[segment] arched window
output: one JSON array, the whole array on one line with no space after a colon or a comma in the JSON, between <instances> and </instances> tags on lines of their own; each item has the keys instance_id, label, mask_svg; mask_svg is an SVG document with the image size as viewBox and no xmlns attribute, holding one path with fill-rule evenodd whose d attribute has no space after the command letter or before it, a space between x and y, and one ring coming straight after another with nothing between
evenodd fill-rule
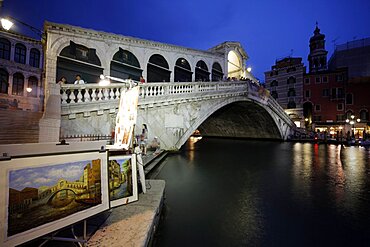
<instances>
[{"instance_id":1,"label":"arched window","mask_svg":"<svg viewBox=\"0 0 370 247\"><path fill-rule=\"evenodd\" d=\"M9 75L7 71L3 69L0 69L0 93L7 94L8 92L8 85Z\"/></svg>"},{"instance_id":2,"label":"arched window","mask_svg":"<svg viewBox=\"0 0 370 247\"><path fill-rule=\"evenodd\" d=\"M207 81L211 80L209 78L210 71L209 73L208 68L205 62L201 60L197 62L195 70L195 81Z\"/></svg>"},{"instance_id":3,"label":"arched window","mask_svg":"<svg viewBox=\"0 0 370 247\"><path fill-rule=\"evenodd\" d=\"M30 59L29 64L33 67L39 68L40 64L40 51L38 49L34 48L33 47L30 51Z\"/></svg>"},{"instance_id":4,"label":"arched window","mask_svg":"<svg viewBox=\"0 0 370 247\"><path fill-rule=\"evenodd\" d=\"M26 62L26 48L23 44L17 43L15 46L15 48L14 61L18 63L25 64Z\"/></svg>"},{"instance_id":5,"label":"arched window","mask_svg":"<svg viewBox=\"0 0 370 247\"><path fill-rule=\"evenodd\" d=\"M119 51L116 52L111 62L110 74L111 76L120 78L124 79L131 78L131 79L139 81L140 80L140 76L142 76L142 69L140 69L140 65L138 60L134 54L129 51L119 48Z\"/></svg>"},{"instance_id":6,"label":"arched window","mask_svg":"<svg viewBox=\"0 0 370 247\"><path fill-rule=\"evenodd\" d=\"M13 95L17 95L22 96L24 91L24 76L20 73L15 73L13 76L13 82L12 93Z\"/></svg>"},{"instance_id":7,"label":"arched window","mask_svg":"<svg viewBox=\"0 0 370 247\"><path fill-rule=\"evenodd\" d=\"M223 76L223 73L221 65L217 62L215 62L214 64L213 62L212 71L212 81L218 81L222 80Z\"/></svg>"},{"instance_id":8,"label":"arched window","mask_svg":"<svg viewBox=\"0 0 370 247\"><path fill-rule=\"evenodd\" d=\"M346 95L346 104L348 105L352 105L353 103L353 94L349 93Z\"/></svg>"},{"instance_id":9,"label":"arched window","mask_svg":"<svg viewBox=\"0 0 370 247\"><path fill-rule=\"evenodd\" d=\"M0 58L3 59L10 60L10 41L6 40L8 39L0 38Z\"/></svg>"},{"instance_id":10,"label":"arched window","mask_svg":"<svg viewBox=\"0 0 370 247\"><path fill-rule=\"evenodd\" d=\"M155 54L150 57L147 67L147 81L150 82L168 82L170 81L170 77L171 71L169 70L169 66L166 60L163 56L158 54Z\"/></svg>"},{"instance_id":11,"label":"arched window","mask_svg":"<svg viewBox=\"0 0 370 247\"><path fill-rule=\"evenodd\" d=\"M103 69L101 66L101 62L94 48L90 48L70 41L70 45L65 47L60 53L57 59L57 78L65 77L69 83L73 83L77 74L80 74L82 79L87 83L92 82L98 82L101 80L99 78L102 73L103 75Z\"/></svg>"},{"instance_id":12,"label":"arched window","mask_svg":"<svg viewBox=\"0 0 370 247\"><path fill-rule=\"evenodd\" d=\"M296 96L296 93L294 88L289 88L288 95L288 97L295 96Z\"/></svg>"},{"instance_id":13,"label":"arched window","mask_svg":"<svg viewBox=\"0 0 370 247\"><path fill-rule=\"evenodd\" d=\"M31 88L32 90L28 95L32 97L37 97L38 85L38 79L36 77L32 76L30 78L29 76L28 83L28 88Z\"/></svg>"},{"instance_id":14,"label":"arched window","mask_svg":"<svg viewBox=\"0 0 370 247\"><path fill-rule=\"evenodd\" d=\"M278 86L278 81L274 80L273 80L270 85L271 87L275 87Z\"/></svg>"},{"instance_id":15,"label":"arched window","mask_svg":"<svg viewBox=\"0 0 370 247\"><path fill-rule=\"evenodd\" d=\"M369 119L369 114L367 110L364 109L360 111L360 117L361 121L368 121Z\"/></svg>"},{"instance_id":16,"label":"arched window","mask_svg":"<svg viewBox=\"0 0 370 247\"><path fill-rule=\"evenodd\" d=\"M187 82L192 81L192 77L193 71L192 73L190 65L187 60L183 58L178 58L175 65L175 71L174 69L175 75L174 73L175 82Z\"/></svg>"},{"instance_id":17,"label":"arched window","mask_svg":"<svg viewBox=\"0 0 370 247\"><path fill-rule=\"evenodd\" d=\"M287 84L292 84L296 83L296 79L293 77L289 77L287 80Z\"/></svg>"}]
</instances>

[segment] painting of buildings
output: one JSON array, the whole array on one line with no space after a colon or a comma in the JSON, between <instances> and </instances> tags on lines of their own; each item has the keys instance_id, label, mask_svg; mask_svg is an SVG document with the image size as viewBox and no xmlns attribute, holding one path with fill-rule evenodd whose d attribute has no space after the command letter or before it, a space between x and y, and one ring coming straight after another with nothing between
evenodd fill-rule
<instances>
[{"instance_id":1,"label":"painting of buildings","mask_svg":"<svg viewBox=\"0 0 370 247\"><path fill-rule=\"evenodd\" d=\"M7 235L8 237L65 217L98 205L102 203L102 190L101 159L96 159L56 164L48 166L10 170L9 174L8 215L8 228Z\"/></svg>"},{"instance_id":2,"label":"painting of buildings","mask_svg":"<svg viewBox=\"0 0 370 247\"><path fill-rule=\"evenodd\" d=\"M134 160L131 156L119 156L117 157L110 157L108 165L109 173L109 190L111 205L114 206L122 205L137 199L136 171L136 166Z\"/></svg>"}]
</instances>

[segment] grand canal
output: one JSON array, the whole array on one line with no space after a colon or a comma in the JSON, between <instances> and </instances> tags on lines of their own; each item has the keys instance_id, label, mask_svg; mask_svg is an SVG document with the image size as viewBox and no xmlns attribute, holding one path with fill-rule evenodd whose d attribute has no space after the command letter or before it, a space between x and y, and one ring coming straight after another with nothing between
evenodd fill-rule
<instances>
[{"instance_id":1,"label":"grand canal","mask_svg":"<svg viewBox=\"0 0 370 247\"><path fill-rule=\"evenodd\" d=\"M347 147L301 143L219 139L202 139L195 143L196 139L190 139L181 152L167 157L155 178L166 180L166 196L164 213L155 241L155 246L370 246L370 150L359 147Z\"/></svg>"}]
</instances>

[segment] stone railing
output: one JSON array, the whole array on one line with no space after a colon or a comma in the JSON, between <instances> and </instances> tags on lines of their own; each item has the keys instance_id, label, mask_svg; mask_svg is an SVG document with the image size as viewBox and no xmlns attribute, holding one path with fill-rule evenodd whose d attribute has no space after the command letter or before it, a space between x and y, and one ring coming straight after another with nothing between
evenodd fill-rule
<instances>
[{"instance_id":1,"label":"stone railing","mask_svg":"<svg viewBox=\"0 0 370 247\"><path fill-rule=\"evenodd\" d=\"M207 99L211 97L225 97L244 94L248 92L248 82L242 81L230 81L226 82L187 82L165 83L150 83L140 84L139 99L139 106L164 104L166 105L170 102L175 102L179 100L198 100ZM127 85L120 83L114 83L103 87L96 84L74 85L63 85L61 88L62 110L62 114L73 114L81 112L86 112L98 110L99 111L107 109L113 110L118 107L118 101L122 90L127 90Z\"/></svg>"},{"instance_id":2,"label":"stone railing","mask_svg":"<svg viewBox=\"0 0 370 247\"><path fill-rule=\"evenodd\" d=\"M243 95L248 95L249 98L256 100L263 104L268 105L279 115L283 117L286 115L286 121L291 121L285 113L281 106L271 97L260 93L258 85L247 81L223 81L221 82L188 82L166 83L150 83L140 84L139 99L139 107L143 108L187 102L188 101L196 101L207 100L211 98L228 97ZM89 116L90 112L97 111L99 116L104 110L108 110L112 113L116 112L121 91L129 89L126 84L118 83L113 83L103 87L96 84L74 85L63 85L61 88L62 110L62 115L69 115L70 118L74 118L76 113L84 113L84 116Z\"/></svg>"}]
</instances>

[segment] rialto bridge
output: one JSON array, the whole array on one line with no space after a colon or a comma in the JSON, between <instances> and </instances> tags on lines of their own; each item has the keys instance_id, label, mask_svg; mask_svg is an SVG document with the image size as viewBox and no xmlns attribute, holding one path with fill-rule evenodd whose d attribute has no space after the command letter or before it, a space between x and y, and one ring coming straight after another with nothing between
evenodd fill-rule
<instances>
[{"instance_id":1,"label":"rialto bridge","mask_svg":"<svg viewBox=\"0 0 370 247\"><path fill-rule=\"evenodd\" d=\"M196 50L188 48L70 26L51 23L45 23L45 30L47 40L45 47L45 111L40 123L39 142L58 141L61 136L68 136L94 134L99 135L110 135L114 127L120 91L125 89L125 84L113 83L104 87L97 85L100 73L124 79L129 78L137 80L143 75L147 82L140 85L139 107L136 133L140 133L142 124L148 125L149 141L157 135L164 149L179 149L196 129L200 130L203 135L248 138L268 138L285 140L296 126L272 97L260 90L257 80L245 68L245 62L249 58L239 42L225 42L206 51ZM87 84L83 85L72 85L75 74L80 74ZM67 77L68 83L60 88L56 83L61 76ZM226 76L234 80L225 80Z\"/></svg>"}]
</instances>

